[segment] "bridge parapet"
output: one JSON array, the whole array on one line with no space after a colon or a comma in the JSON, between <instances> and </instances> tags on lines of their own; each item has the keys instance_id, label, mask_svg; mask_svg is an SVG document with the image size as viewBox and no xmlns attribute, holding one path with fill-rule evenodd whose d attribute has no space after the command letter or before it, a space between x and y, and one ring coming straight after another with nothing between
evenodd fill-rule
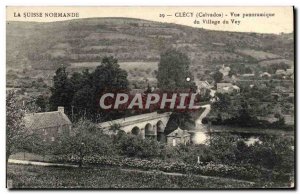
<instances>
[{"instance_id":1,"label":"bridge parapet","mask_svg":"<svg viewBox=\"0 0 300 194\"><path fill-rule=\"evenodd\" d=\"M171 114L171 112L168 112L160 114L156 112L152 112L154 113L148 113L134 116L128 117L122 119L118 119L106 122L100 123L99 122L98 127L102 129L107 130L114 124L118 124L122 128L129 126L132 126L137 125L141 123L150 122L156 120L165 119L163 120L168 120ZM164 123L165 125L167 124L165 123Z\"/></svg>"}]
</instances>

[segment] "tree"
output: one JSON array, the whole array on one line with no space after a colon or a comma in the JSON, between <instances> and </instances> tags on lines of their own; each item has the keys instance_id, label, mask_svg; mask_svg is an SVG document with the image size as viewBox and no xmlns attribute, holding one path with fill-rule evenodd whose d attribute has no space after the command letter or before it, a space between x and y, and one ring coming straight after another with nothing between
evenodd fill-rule
<instances>
[{"instance_id":1,"label":"tree","mask_svg":"<svg viewBox=\"0 0 300 194\"><path fill-rule=\"evenodd\" d=\"M220 72L218 71L213 74L213 78L215 82L215 84L220 83L221 82L223 78L223 74Z\"/></svg>"},{"instance_id":2,"label":"tree","mask_svg":"<svg viewBox=\"0 0 300 194\"><path fill-rule=\"evenodd\" d=\"M36 99L35 101L36 105L40 108L41 112L46 112L47 108L47 103L48 105L47 98L42 95L39 95Z\"/></svg>"},{"instance_id":3,"label":"tree","mask_svg":"<svg viewBox=\"0 0 300 194\"><path fill-rule=\"evenodd\" d=\"M72 100L74 92L74 90L72 84L68 78L68 74L66 71L66 67L64 66L58 68L54 77L53 78L53 86L54 87L50 88L52 94L49 100L50 106L51 106L51 110L56 110L58 106L64 106L66 111L70 110Z\"/></svg>"},{"instance_id":4,"label":"tree","mask_svg":"<svg viewBox=\"0 0 300 194\"><path fill-rule=\"evenodd\" d=\"M151 139L141 139L140 137L133 135L129 135L123 134L117 138L120 138L116 144L116 147L120 154L130 157L149 158L157 157L159 156L161 151L159 142L155 140Z\"/></svg>"},{"instance_id":5,"label":"tree","mask_svg":"<svg viewBox=\"0 0 300 194\"><path fill-rule=\"evenodd\" d=\"M120 124L116 123L114 123L110 126L109 131L110 131L114 134L117 134L121 129L121 128Z\"/></svg>"},{"instance_id":6,"label":"tree","mask_svg":"<svg viewBox=\"0 0 300 194\"><path fill-rule=\"evenodd\" d=\"M6 144L6 162L8 162L8 157L19 149L23 147L23 144L26 139L26 131L25 126L23 122L24 113L24 109L17 102L16 93L13 91L9 91L6 98L6 126L7 134L6 139L7 137Z\"/></svg>"},{"instance_id":7,"label":"tree","mask_svg":"<svg viewBox=\"0 0 300 194\"><path fill-rule=\"evenodd\" d=\"M73 109L75 118L79 118L85 115L85 117L92 120L97 121L100 114L103 118L102 121L106 120L113 119L120 117L121 113L117 111L113 111L104 113L104 111L99 108L99 100L102 94L106 92L127 92L129 83L127 79L127 72L121 69L116 58L112 57L104 57L102 60L100 65L96 67L95 71L90 73L87 69L81 73L76 72L69 78L67 73L65 67L58 68L54 77L54 85L51 89L52 94L50 98L50 103L53 111L58 106L63 106L66 108L66 112L70 114L71 106L75 107Z\"/></svg>"},{"instance_id":8,"label":"tree","mask_svg":"<svg viewBox=\"0 0 300 194\"><path fill-rule=\"evenodd\" d=\"M160 61L158 65L158 72L157 74L158 86L160 89L168 91L171 90L173 91L179 89L195 89L195 84L193 81L193 77L189 71L190 61L187 55L173 49L170 49L161 54ZM191 81L186 81L187 77L191 78Z\"/></svg>"},{"instance_id":9,"label":"tree","mask_svg":"<svg viewBox=\"0 0 300 194\"><path fill-rule=\"evenodd\" d=\"M72 105L76 107L78 111L79 110L84 111L86 115L84 116L90 118L93 114L94 113L97 106L97 105L92 102L96 101L94 100L94 96L95 92L94 93L94 88L88 86L84 86L86 87L81 88L75 92L74 97L73 95ZM82 116L80 112L77 112L76 116L78 117Z\"/></svg>"},{"instance_id":10,"label":"tree","mask_svg":"<svg viewBox=\"0 0 300 194\"><path fill-rule=\"evenodd\" d=\"M79 166L82 166L85 157L91 155L109 155L113 154L113 145L112 147L113 140L107 135L98 130L96 125L90 121L81 119L77 122L70 135L61 135L58 140L58 142L53 149L55 149L54 154L58 155L62 154L63 155L68 155L70 154L78 159Z\"/></svg>"}]
</instances>

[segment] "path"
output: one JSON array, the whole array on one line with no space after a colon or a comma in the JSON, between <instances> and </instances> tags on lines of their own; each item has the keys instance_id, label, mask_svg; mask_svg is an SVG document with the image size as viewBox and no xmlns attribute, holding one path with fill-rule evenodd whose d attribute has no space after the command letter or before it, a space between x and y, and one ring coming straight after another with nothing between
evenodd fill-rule
<instances>
[{"instance_id":1,"label":"path","mask_svg":"<svg viewBox=\"0 0 300 194\"><path fill-rule=\"evenodd\" d=\"M30 165L45 166L53 166L68 167L78 167L78 165L66 164L55 163L41 162L34 161L20 160L14 159L10 159L9 158L8 163L13 164L17 164Z\"/></svg>"},{"instance_id":2,"label":"path","mask_svg":"<svg viewBox=\"0 0 300 194\"><path fill-rule=\"evenodd\" d=\"M208 105L204 105L200 107L205 108L204 112L202 113L196 121L196 127L199 125L203 125L202 120L204 118L207 116L211 109L211 105L210 104L206 104Z\"/></svg>"},{"instance_id":3,"label":"path","mask_svg":"<svg viewBox=\"0 0 300 194\"><path fill-rule=\"evenodd\" d=\"M167 172L155 170L145 171L146 170L128 169L121 169L122 171L133 172L141 172L151 174L161 174L173 176L187 176L188 174L179 173ZM255 184L255 182L243 180L234 179L232 178L228 178L213 176L205 176L203 175L193 174L193 176L200 177L205 179L209 179L220 180L220 179L225 180L229 180L244 183L253 184L251 185Z\"/></svg>"}]
</instances>

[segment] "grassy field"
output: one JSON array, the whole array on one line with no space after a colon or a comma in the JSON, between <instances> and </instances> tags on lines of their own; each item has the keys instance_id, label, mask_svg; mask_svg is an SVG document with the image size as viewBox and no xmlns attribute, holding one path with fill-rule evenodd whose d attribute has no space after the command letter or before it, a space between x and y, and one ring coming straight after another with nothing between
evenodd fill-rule
<instances>
[{"instance_id":1,"label":"grassy field","mask_svg":"<svg viewBox=\"0 0 300 194\"><path fill-rule=\"evenodd\" d=\"M237 53L243 54L249 56L253 57L254 58L257 60L262 60L271 59L277 58L281 57L279 56L278 55L267 52L254 50L250 49L244 49L242 50L237 50Z\"/></svg>"},{"instance_id":2,"label":"grassy field","mask_svg":"<svg viewBox=\"0 0 300 194\"><path fill-rule=\"evenodd\" d=\"M251 184L228 179L215 179L188 175L184 176L168 175L162 174L158 172L154 173L150 173L130 171L126 171L119 169L105 168L101 167L97 168L77 168L55 167L28 166L20 165L8 165L7 170L7 180L12 182L12 187L16 189L19 188L101 188L116 188L120 189L133 188L145 188L153 189L157 188L166 189L191 188L205 189L210 188L248 188L252 186Z\"/></svg>"},{"instance_id":3,"label":"grassy field","mask_svg":"<svg viewBox=\"0 0 300 194\"><path fill-rule=\"evenodd\" d=\"M155 86L156 84L156 76L154 72L157 71L158 67L158 62L153 61L151 62L136 61L132 61L130 62L119 62L120 68L127 71L128 75L128 79L132 84L138 82L143 85L140 85L140 88L144 88L147 87L148 81L150 85ZM88 69L92 71L96 69L95 68L101 64L100 62L74 62L68 67L68 71L73 72L79 72L85 69Z\"/></svg>"}]
</instances>

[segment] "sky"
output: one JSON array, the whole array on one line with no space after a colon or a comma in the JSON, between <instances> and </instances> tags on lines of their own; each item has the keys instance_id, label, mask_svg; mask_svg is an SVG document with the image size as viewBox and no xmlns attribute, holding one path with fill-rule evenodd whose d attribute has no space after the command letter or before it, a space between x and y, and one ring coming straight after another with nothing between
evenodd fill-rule
<instances>
[{"instance_id":1,"label":"sky","mask_svg":"<svg viewBox=\"0 0 300 194\"><path fill-rule=\"evenodd\" d=\"M46 22L50 22L74 19L101 17L125 17L142 19L154 21L172 23L213 30L247 32L269 33L273 33L277 34L282 33L289 33L293 32L293 7L230 7L125 7L90 7L86 6L66 7L51 7L47 6L39 7L18 7L8 6L6 9L6 17L7 21L25 21ZM45 17L45 13L55 13L79 13L79 17L74 18L56 17ZM271 17L243 17L244 14L262 14L266 13L274 16ZM24 13L42 13L42 17L24 17ZM204 14L219 14L221 17L209 17ZM225 19L229 24L222 24ZM220 23L216 25L214 23L220 20ZM234 16L230 15L234 12ZM207 23L203 23L205 19Z\"/></svg>"}]
</instances>

